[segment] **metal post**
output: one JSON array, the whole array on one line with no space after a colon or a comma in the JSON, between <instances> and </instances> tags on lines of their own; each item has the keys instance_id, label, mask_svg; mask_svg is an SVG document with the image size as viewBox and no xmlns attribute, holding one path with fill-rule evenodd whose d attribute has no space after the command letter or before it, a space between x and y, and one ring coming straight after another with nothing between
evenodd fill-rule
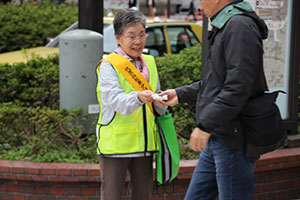
<instances>
[{"instance_id":1,"label":"metal post","mask_svg":"<svg viewBox=\"0 0 300 200\"><path fill-rule=\"evenodd\" d=\"M79 21L79 29L85 29L92 30L101 34L103 34L103 0L79 0L78 7L79 5L79 17L78 15Z\"/></svg>"},{"instance_id":2,"label":"metal post","mask_svg":"<svg viewBox=\"0 0 300 200\"><path fill-rule=\"evenodd\" d=\"M170 12L171 8L170 10L171 5L170 4L170 0L168 0L167 3L167 13L168 11L167 15L169 19L170 17Z\"/></svg>"},{"instance_id":3,"label":"metal post","mask_svg":"<svg viewBox=\"0 0 300 200\"><path fill-rule=\"evenodd\" d=\"M89 114L85 123L81 122L84 127L84 133L92 133L94 130L93 124L96 120L98 116L99 108L95 90L97 83L97 79L95 71L98 61L102 58L103 52L103 36L95 31L80 29L66 32L60 36L59 50L60 82L59 80L60 92L60 107L69 110L81 108L87 113Z\"/></svg>"},{"instance_id":4,"label":"metal post","mask_svg":"<svg viewBox=\"0 0 300 200\"><path fill-rule=\"evenodd\" d=\"M300 48L299 42L300 42L299 36L300 32L300 11L299 13L300 5L300 1L293 1L292 8L291 12L292 12L291 42L290 51L290 57L289 86L289 90L288 94L289 96L288 105L288 109L290 113L289 117L285 122L285 126L288 132L288 134L297 134L298 132L298 126L299 120L298 116L299 108L299 72L300 62L299 58Z\"/></svg>"}]
</instances>

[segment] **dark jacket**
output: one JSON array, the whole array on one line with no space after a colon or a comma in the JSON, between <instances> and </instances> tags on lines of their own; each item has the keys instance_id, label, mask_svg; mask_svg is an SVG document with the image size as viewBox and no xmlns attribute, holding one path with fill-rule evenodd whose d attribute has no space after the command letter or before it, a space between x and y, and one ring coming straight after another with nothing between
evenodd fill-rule
<instances>
[{"instance_id":1,"label":"dark jacket","mask_svg":"<svg viewBox=\"0 0 300 200\"><path fill-rule=\"evenodd\" d=\"M195 83L191 85L175 88L180 102L187 102L192 104L196 104L196 117L197 127L213 135L219 140L229 146L236 149L242 149L244 145L243 135L239 115L249 98L260 95L266 90L268 90L264 73L263 64L263 46L262 39L267 38L268 30L266 24L252 10L250 5L246 2L241 3L225 7L212 21L213 30L209 35L209 52L205 64L202 68L201 77L201 81Z\"/></svg>"}]
</instances>

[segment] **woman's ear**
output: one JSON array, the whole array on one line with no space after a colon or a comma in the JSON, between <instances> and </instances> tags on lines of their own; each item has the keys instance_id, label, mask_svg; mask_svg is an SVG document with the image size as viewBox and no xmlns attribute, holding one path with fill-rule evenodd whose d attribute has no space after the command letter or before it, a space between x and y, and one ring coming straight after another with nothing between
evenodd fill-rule
<instances>
[{"instance_id":1,"label":"woman's ear","mask_svg":"<svg viewBox=\"0 0 300 200\"><path fill-rule=\"evenodd\" d=\"M121 36L116 34L115 33L115 38L118 45L119 47L120 45L119 46L120 42Z\"/></svg>"}]
</instances>

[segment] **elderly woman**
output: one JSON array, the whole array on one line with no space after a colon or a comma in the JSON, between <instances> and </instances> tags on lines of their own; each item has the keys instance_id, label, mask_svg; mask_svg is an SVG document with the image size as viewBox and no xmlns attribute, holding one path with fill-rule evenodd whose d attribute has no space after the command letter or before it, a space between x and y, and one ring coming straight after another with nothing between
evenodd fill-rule
<instances>
[{"instance_id":1,"label":"elderly woman","mask_svg":"<svg viewBox=\"0 0 300 200\"><path fill-rule=\"evenodd\" d=\"M109 55L99 62L97 69L98 78L97 95L100 106L100 111L97 129L97 151L100 156L100 166L102 182L101 189L101 200L121 200L126 176L128 169L130 177L130 189L131 199L136 200L151 200L153 181L153 155L158 149L157 126L156 128L154 113L163 114L167 108L157 104L151 96L160 89L159 80L155 62L153 57L149 55L143 55L142 52L146 42L147 35L145 31L145 18L142 13L132 9L127 9L119 12L115 17L113 22L115 33L115 37L119 46L114 53ZM133 84L128 81L123 75L119 67L128 66L128 60L132 65L140 76L144 77L145 82L148 82L153 90L136 90Z\"/></svg>"}]
</instances>

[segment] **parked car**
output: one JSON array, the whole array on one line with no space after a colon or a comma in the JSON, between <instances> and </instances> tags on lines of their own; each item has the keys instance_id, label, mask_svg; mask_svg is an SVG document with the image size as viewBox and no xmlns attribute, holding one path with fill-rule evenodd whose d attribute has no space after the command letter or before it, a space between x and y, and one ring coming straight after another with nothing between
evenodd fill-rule
<instances>
[{"instance_id":1,"label":"parked car","mask_svg":"<svg viewBox=\"0 0 300 200\"><path fill-rule=\"evenodd\" d=\"M198 43L202 41L202 26L196 23L189 22L169 19L167 20L160 20L158 17L153 19L147 19L146 31L148 35L147 41L145 46L144 53L153 55L155 57L163 57L165 53L171 54L178 53L183 49L187 47L193 46ZM76 22L69 27L56 37L50 40L50 41L46 46L42 47L29 48L29 49L10 52L0 54L0 63L6 63L25 62L30 58L31 54L36 54L42 57L46 57L54 53L59 53L59 38L61 34L68 31L78 29L78 22ZM103 34L104 36L104 50L103 48L104 56L112 52L117 48L117 44L114 35L114 31L112 23L113 18L104 18Z\"/></svg>"}]
</instances>

